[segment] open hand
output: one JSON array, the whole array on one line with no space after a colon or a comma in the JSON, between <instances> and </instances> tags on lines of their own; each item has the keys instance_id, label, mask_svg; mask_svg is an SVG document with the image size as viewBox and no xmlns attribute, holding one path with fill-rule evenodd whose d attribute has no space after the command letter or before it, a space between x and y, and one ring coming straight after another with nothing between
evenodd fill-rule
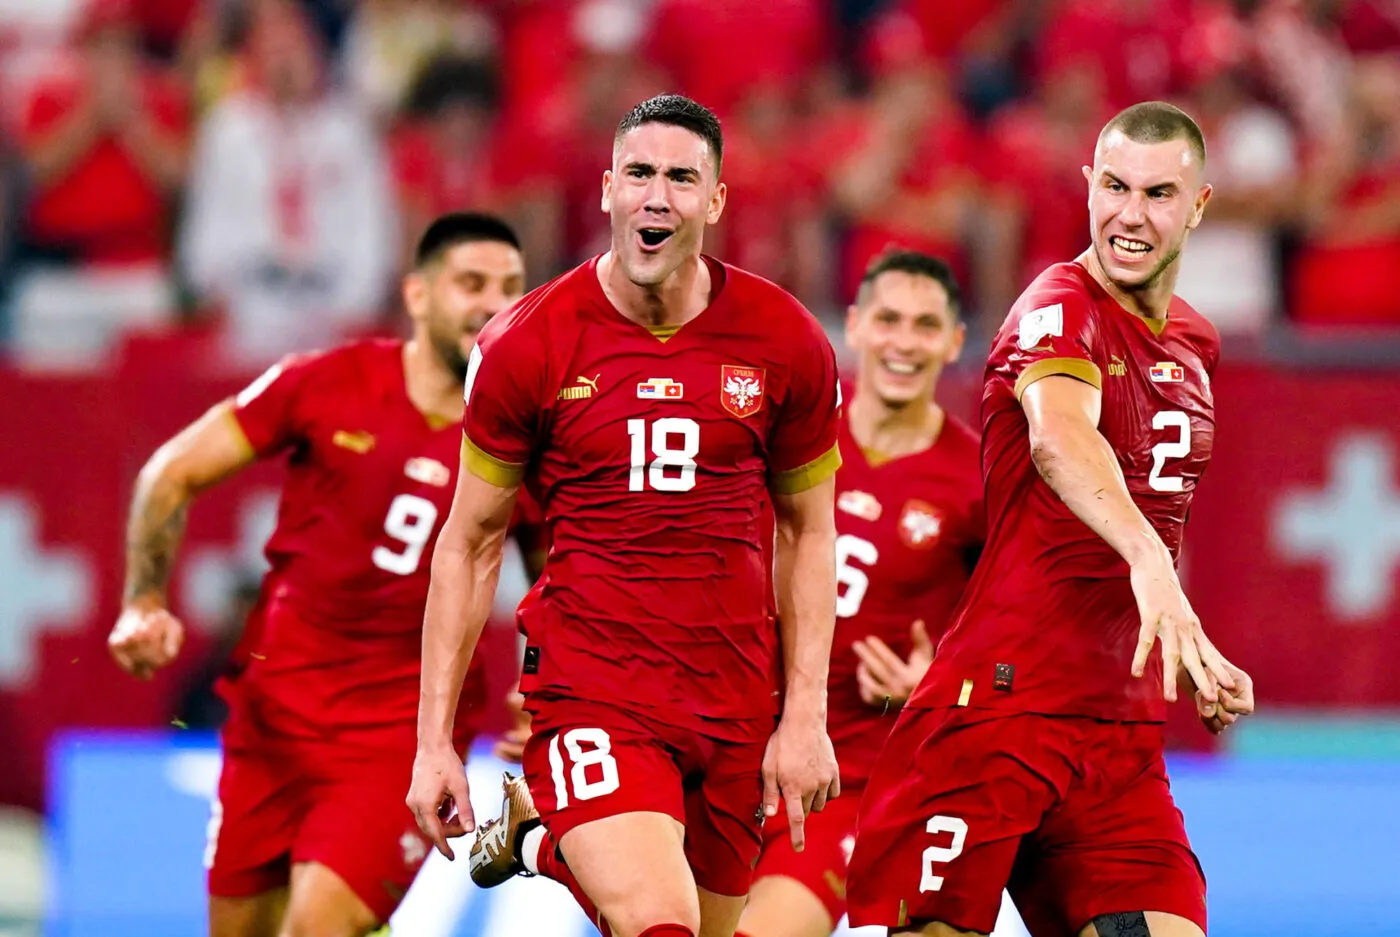
<instances>
[{"instance_id":1,"label":"open hand","mask_svg":"<svg viewBox=\"0 0 1400 937\"><path fill-rule=\"evenodd\" d=\"M902 705L909 697L922 679L933 659L934 648L923 621L917 619L911 627L912 648L908 659L902 659L878 637L869 636L856 642L853 647L859 659L856 676L862 701L877 708Z\"/></svg>"}]
</instances>

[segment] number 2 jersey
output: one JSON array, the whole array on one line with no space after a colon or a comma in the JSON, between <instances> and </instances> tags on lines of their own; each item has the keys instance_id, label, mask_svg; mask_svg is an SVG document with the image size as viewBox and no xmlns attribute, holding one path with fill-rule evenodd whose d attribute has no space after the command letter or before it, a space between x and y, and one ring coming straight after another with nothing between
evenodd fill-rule
<instances>
[{"instance_id":1,"label":"number 2 jersey","mask_svg":"<svg viewBox=\"0 0 1400 937\"><path fill-rule=\"evenodd\" d=\"M270 369L235 398L234 417L258 457L287 454L287 470L276 527L264 550L271 566L221 689L232 709L225 737L232 744L270 734L412 748L415 738L421 655L421 630L434 541L451 504L459 459L460 423L432 421L413 405L407 394L401 341L369 341L317 354L290 356ZM477 671L468 677L458 718L462 742L483 702L484 687Z\"/></svg>"},{"instance_id":2,"label":"number 2 jersey","mask_svg":"<svg viewBox=\"0 0 1400 937\"><path fill-rule=\"evenodd\" d=\"M766 280L706 258L713 282L711 305L679 329L652 330L621 315L602 292L596 258L529 294L483 329L468 374L463 461L469 470L502 488L525 480L543 507L550 546L544 577L518 611L527 642L521 689L640 709L662 721L719 737L752 735L751 721L777 713L779 660L764 539L768 490L797 493L828 479L841 463L837 444L839 393L833 348L816 321L794 298Z\"/></svg>"},{"instance_id":3,"label":"number 2 jersey","mask_svg":"<svg viewBox=\"0 0 1400 937\"><path fill-rule=\"evenodd\" d=\"M1124 721L1164 721L1160 648L1154 651L1142 679L1130 675L1140 622L1126 562L1070 510L1040 476L1031 458L1027 420L1019 401L1027 386L1050 375L1069 375L1102 390L1099 430L1115 453L1132 499L1177 559L1194 490L1209 461L1216 427L1210 377L1220 354L1215 327L1182 300L1173 298L1166 320L1149 320L1127 312L1076 262L1048 267L1018 299L994 341L985 372L982 449L989 539L950 629L939 646L933 665L909 705L929 708L960 705Z\"/></svg>"},{"instance_id":4,"label":"number 2 jersey","mask_svg":"<svg viewBox=\"0 0 1400 937\"><path fill-rule=\"evenodd\" d=\"M837 476L836 502L838 599L828 693L828 732L835 746L843 787L864 785L899 709L886 713L861 701L856 675L859 660L851 645L868 636L878 637L904 660L912 649L911 626L921 619L935 647L951 618L986 534L977 436L967 425L947 416L938 437L927 450L890 460L863 451L850 432L848 417L842 421L841 446L844 462Z\"/></svg>"}]
</instances>

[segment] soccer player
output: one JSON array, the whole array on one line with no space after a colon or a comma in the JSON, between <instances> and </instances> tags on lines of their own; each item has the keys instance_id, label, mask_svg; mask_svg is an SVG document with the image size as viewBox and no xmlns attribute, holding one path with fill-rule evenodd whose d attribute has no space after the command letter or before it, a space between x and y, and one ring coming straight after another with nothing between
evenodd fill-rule
<instances>
[{"instance_id":1,"label":"soccer player","mask_svg":"<svg viewBox=\"0 0 1400 937\"><path fill-rule=\"evenodd\" d=\"M944 413L934 396L940 373L959 356L966 331L959 318L959 288L948 266L939 259L904 250L876 258L865 271L855 304L848 310L846 340L857 355L857 372L840 439L844 462L837 474L837 621L828 687L829 729L840 767L842 797L807 821L805 850L791 848L782 815L763 826L764 847L738 933L751 937L826 937L845 914L845 879L862 789L900 706L918 684L966 583L985 534L978 441L971 428Z\"/></svg>"},{"instance_id":2,"label":"soccer player","mask_svg":"<svg viewBox=\"0 0 1400 937\"><path fill-rule=\"evenodd\" d=\"M435 221L423 235L402 295L414 328L410 341L366 341L319 354L292 356L271 368L236 397L218 404L156 451L139 475L129 521L124 609L108 640L119 666L142 679L176 659L184 626L168 611L167 584L193 496L262 458L289 455L277 529L265 547L271 567L221 690L231 707L222 735L223 765L206 851L211 937L265 937L313 934L343 937L368 933L390 917L430 849L401 800L413 759L422 620L433 542L450 505L460 451L461 385L476 335L491 317L523 294L523 261L514 232L500 220L477 214L450 214ZM450 751L460 760L470 741L484 686L475 673L468 683Z\"/></svg>"},{"instance_id":3,"label":"soccer player","mask_svg":"<svg viewBox=\"0 0 1400 937\"><path fill-rule=\"evenodd\" d=\"M835 760L825 728L827 672L835 605L833 474L838 466L839 391L833 348L814 318L791 296L767 281L702 255L702 235L724 210L721 131L713 114L688 98L665 94L639 104L619 123L601 202L611 219L611 250L531 293L482 333L466 383L464 471L435 556L425 624L419 747L408 802L444 854L453 856L447 839L474 829L464 771L449 746L457 693L492 601L503 533L522 480L541 497L551 544L544 577L518 614L527 638L522 680L533 727L522 758L527 785L507 782L506 815L474 849L474 877L526 867L564 881L594 920L618 937L728 937L737 923L760 847L760 822L785 802L795 844L802 844L804 815L840 792ZM769 498L778 525L776 548L763 540Z\"/></svg>"},{"instance_id":4,"label":"soccer player","mask_svg":"<svg viewBox=\"0 0 1400 937\"><path fill-rule=\"evenodd\" d=\"M1206 147L1196 123L1174 106L1150 101L1122 111L1104 127L1087 168L1092 246L1073 262L1051 266L1019 297L993 343L985 374L982 458L989 528L987 545L932 666L900 716L873 771L862 806L848 880L851 923L888 925L896 934L988 934L1006 886L1032 935L1188 937L1206 929L1205 882L1171 795L1164 764L1162 723L1184 667L1194 688L1198 715L1216 733L1254 709L1252 682L1210 644L1174 570L1193 492L1210 456L1215 427L1210 377L1220 354L1215 328L1173 293L1181 254L1212 193L1203 180Z\"/></svg>"}]
</instances>

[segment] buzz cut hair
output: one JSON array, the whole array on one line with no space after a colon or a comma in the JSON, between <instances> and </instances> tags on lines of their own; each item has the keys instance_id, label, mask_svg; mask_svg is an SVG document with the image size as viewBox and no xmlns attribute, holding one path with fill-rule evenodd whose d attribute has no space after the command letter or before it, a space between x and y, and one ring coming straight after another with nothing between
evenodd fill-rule
<instances>
[{"instance_id":1,"label":"buzz cut hair","mask_svg":"<svg viewBox=\"0 0 1400 937\"><path fill-rule=\"evenodd\" d=\"M1149 101L1133 105L1120 112L1105 125L1098 139L1100 144L1110 133L1117 131L1133 142L1148 144L1162 143L1182 139L1186 140L1199 166L1203 169L1206 163L1206 147L1203 134L1198 125L1186 112L1171 104L1159 101Z\"/></svg>"},{"instance_id":2,"label":"buzz cut hair","mask_svg":"<svg viewBox=\"0 0 1400 937\"><path fill-rule=\"evenodd\" d=\"M871 298L874 283L883 273L896 272L930 279L941 285L947 294L950 309L955 319L961 317L961 289L953 270L947 262L937 257L921 252L904 249L894 249L881 254L872 259L865 269L857 291L856 306L864 306Z\"/></svg>"},{"instance_id":3,"label":"buzz cut hair","mask_svg":"<svg viewBox=\"0 0 1400 937\"><path fill-rule=\"evenodd\" d=\"M505 244L520 252L520 242L513 228L503 220L493 215L473 212L453 212L439 216L426 228L417 245L414 258L414 268L419 270L439 260L448 250L462 243L479 242L496 242Z\"/></svg>"},{"instance_id":4,"label":"buzz cut hair","mask_svg":"<svg viewBox=\"0 0 1400 937\"><path fill-rule=\"evenodd\" d=\"M664 93L652 97L638 104L621 119L613 141L616 146L626 134L646 124L654 123L678 127L691 132L704 140L714 156L717 177L721 168L723 157L723 135L719 119L712 111L689 97L671 93Z\"/></svg>"}]
</instances>

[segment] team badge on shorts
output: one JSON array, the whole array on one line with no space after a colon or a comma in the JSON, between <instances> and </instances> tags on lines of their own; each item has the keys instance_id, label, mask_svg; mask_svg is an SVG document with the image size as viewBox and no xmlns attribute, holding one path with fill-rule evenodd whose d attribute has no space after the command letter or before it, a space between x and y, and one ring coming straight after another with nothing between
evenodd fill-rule
<instances>
[{"instance_id":1,"label":"team badge on shorts","mask_svg":"<svg viewBox=\"0 0 1400 937\"><path fill-rule=\"evenodd\" d=\"M764 390L765 370L724 364L721 368L721 403L726 410L737 417L746 418L758 412L762 405Z\"/></svg>"},{"instance_id":2,"label":"team badge on shorts","mask_svg":"<svg viewBox=\"0 0 1400 937\"><path fill-rule=\"evenodd\" d=\"M921 550L931 548L938 540L943 522L940 514L932 505L917 499L912 499L904 505L898 526L899 534L906 545L913 549Z\"/></svg>"}]
</instances>

